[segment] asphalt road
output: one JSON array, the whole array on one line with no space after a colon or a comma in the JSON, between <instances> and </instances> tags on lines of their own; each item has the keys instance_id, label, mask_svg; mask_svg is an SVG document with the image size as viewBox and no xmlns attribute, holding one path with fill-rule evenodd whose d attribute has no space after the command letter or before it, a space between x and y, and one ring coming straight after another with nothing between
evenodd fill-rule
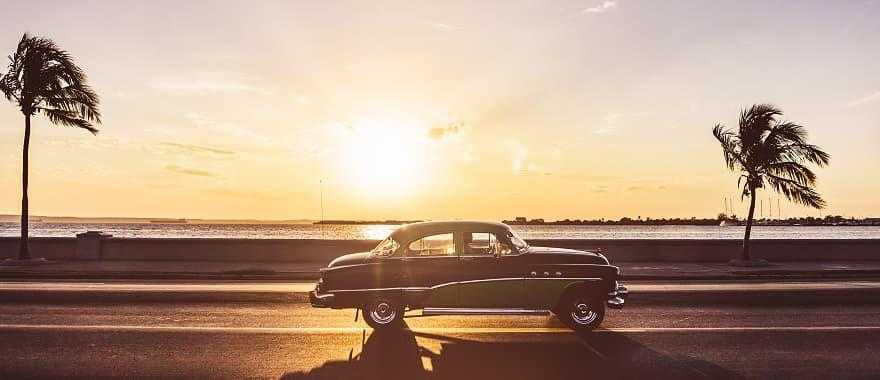
<instances>
[{"instance_id":1,"label":"asphalt road","mask_svg":"<svg viewBox=\"0 0 880 380\"><path fill-rule=\"evenodd\" d=\"M421 317L414 315L407 319L408 330L385 333L371 332L362 321L354 322L354 312L309 308L302 293L310 284L53 283L0 283L0 378L117 377L342 379L542 379L607 378L878 378L880 369L880 282L851 281L827 283L745 284L628 284L632 293L624 310L609 312L601 330L578 336L551 317Z\"/></svg>"}]
</instances>

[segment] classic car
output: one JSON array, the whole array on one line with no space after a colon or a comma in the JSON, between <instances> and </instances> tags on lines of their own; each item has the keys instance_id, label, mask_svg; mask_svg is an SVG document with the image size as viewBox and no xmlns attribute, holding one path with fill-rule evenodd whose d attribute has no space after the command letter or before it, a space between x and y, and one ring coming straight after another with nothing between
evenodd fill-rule
<instances>
[{"instance_id":1,"label":"classic car","mask_svg":"<svg viewBox=\"0 0 880 380\"><path fill-rule=\"evenodd\" d=\"M576 330L590 330L600 325L604 318L606 307L621 308L628 291L618 282L619 268L611 265L601 252L530 246L505 224L485 222L451 221L416 223L403 226L394 231L371 251L340 256L321 269L321 276L310 296L311 306L336 309L349 308L360 309L367 324L375 329L400 327L406 310L422 309L422 315L526 314L545 315L552 313Z\"/></svg>"}]
</instances>

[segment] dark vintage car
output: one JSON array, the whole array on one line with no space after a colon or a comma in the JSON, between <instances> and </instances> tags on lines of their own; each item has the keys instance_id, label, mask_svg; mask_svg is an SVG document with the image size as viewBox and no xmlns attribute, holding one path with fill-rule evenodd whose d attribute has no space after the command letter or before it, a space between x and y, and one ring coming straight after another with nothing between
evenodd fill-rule
<instances>
[{"instance_id":1,"label":"dark vintage car","mask_svg":"<svg viewBox=\"0 0 880 380\"><path fill-rule=\"evenodd\" d=\"M599 326L604 317L606 307L621 308L628 290L618 282L619 268L610 264L607 258L598 252L529 246L506 225L498 223L453 221L449 222L428 222L405 225L393 232L370 252L348 254L337 258L321 271L321 278L309 296L313 307L356 308L363 310L364 319L372 328L400 327L406 309L422 309L422 315L537 314L554 314L571 327L580 330L589 330Z\"/></svg>"}]
</instances>

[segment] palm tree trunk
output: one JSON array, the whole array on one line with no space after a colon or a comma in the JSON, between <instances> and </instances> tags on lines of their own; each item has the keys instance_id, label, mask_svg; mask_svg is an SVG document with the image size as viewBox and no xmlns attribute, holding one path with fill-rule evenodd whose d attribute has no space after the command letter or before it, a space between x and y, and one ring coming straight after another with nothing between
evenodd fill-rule
<instances>
[{"instance_id":1,"label":"palm tree trunk","mask_svg":"<svg viewBox=\"0 0 880 380\"><path fill-rule=\"evenodd\" d=\"M748 261L751 259L750 252L750 238L751 230L753 222L756 199L755 187L750 187L750 205L747 220L745 234L743 242L743 248L741 260Z\"/></svg>"},{"instance_id":2,"label":"palm tree trunk","mask_svg":"<svg viewBox=\"0 0 880 380\"><path fill-rule=\"evenodd\" d=\"M25 131L23 147L22 188L21 224L21 233L19 249L19 260L28 260L31 258L29 249L28 234L29 211L28 208L28 167L30 132L31 132L30 121L30 115L25 115Z\"/></svg>"}]
</instances>

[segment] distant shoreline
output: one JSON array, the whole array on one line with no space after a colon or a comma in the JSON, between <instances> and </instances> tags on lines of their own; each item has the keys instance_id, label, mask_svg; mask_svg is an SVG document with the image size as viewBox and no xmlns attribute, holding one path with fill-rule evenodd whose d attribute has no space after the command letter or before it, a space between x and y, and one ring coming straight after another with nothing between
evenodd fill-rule
<instances>
[{"instance_id":1,"label":"distant shoreline","mask_svg":"<svg viewBox=\"0 0 880 380\"><path fill-rule=\"evenodd\" d=\"M188 225L400 225L419 222L424 220L325 220L321 221L306 219L278 220L234 219L148 218L125 218L115 217L97 218L33 216L29 219L31 224L149 224L158 225L165 224ZM696 218L684 218L642 219L622 218L618 220L591 220L569 219L553 221L546 221L542 219L529 219L519 218L515 220L502 220L503 223L514 226L719 226L723 220L728 227L742 226L746 223L741 219ZM812 227L823 226L880 226L880 218L845 218L838 216L830 216L823 218L756 219L754 226L808 226ZM16 215L0 215L0 223L18 224L21 218Z\"/></svg>"},{"instance_id":2,"label":"distant shoreline","mask_svg":"<svg viewBox=\"0 0 880 380\"><path fill-rule=\"evenodd\" d=\"M312 224L319 225L399 225L422 222L421 220L369 220L365 221L349 220L326 220L322 221L317 221Z\"/></svg>"}]
</instances>

